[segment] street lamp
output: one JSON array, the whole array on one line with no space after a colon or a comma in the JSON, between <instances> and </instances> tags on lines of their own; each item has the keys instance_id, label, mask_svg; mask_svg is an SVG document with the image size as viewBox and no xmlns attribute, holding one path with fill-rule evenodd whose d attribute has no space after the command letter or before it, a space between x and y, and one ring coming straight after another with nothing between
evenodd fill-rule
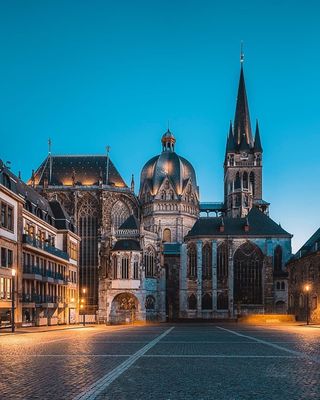
<instances>
[{"instance_id":1,"label":"street lamp","mask_svg":"<svg viewBox=\"0 0 320 400\"><path fill-rule=\"evenodd\" d=\"M84 311L83 316L83 326L85 326L85 301L84 297L86 293L86 288L82 288L82 292L83 296L81 299L81 301L80 308Z\"/></svg>"},{"instance_id":2,"label":"street lamp","mask_svg":"<svg viewBox=\"0 0 320 400\"><path fill-rule=\"evenodd\" d=\"M307 301L307 315L306 317L307 321L307 325L309 325L309 311L310 313L309 306L309 293L311 289L311 285L310 284L306 284L304 287L305 293L306 291Z\"/></svg>"},{"instance_id":3,"label":"street lamp","mask_svg":"<svg viewBox=\"0 0 320 400\"><path fill-rule=\"evenodd\" d=\"M12 272L12 283L11 287L12 291L11 296L12 301L11 318L11 329L13 334L15 331L15 281L16 271L13 267Z\"/></svg>"}]
</instances>

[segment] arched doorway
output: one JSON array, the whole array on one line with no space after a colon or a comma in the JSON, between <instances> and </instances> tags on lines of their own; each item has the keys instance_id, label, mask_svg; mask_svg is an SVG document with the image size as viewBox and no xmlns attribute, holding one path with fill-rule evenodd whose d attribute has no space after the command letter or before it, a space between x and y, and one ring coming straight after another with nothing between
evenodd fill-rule
<instances>
[{"instance_id":1,"label":"arched doorway","mask_svg":"<svg viewBox=\"0 0 320 400\"><path fill-rule=\"evenodd\" d=\"M235 304L242 304L261 305L263 301L262 290L262 277L263 255L260 249L255 245L249 242L247 242L241 246L235 253L234 258L234 300Z\"/></svg>"},{"instance_id":2,"label":"arched doorway","mask_svg":"<svg viewBox=\"0 0 320 400\"><path fill-rule=\"evenodd\" d=\"M286 309L286 305L284 301L280 301L280 300L275 303L275 312L278 314L286 314L287 310Z\"/></svg>"},{"instance_id":3,"label":"arched doorway","mask_svg":"<svg viewBox=\"0 0 320 400\"><path fill-rule=\"evenodd\" d=\"M111 305L110 322L114 324L120 324L131 323L135 321L137 317L139 310L139 302L137 298L133 294L129 293L121 293L114 297Z\"/></svg>"}]
</instances>

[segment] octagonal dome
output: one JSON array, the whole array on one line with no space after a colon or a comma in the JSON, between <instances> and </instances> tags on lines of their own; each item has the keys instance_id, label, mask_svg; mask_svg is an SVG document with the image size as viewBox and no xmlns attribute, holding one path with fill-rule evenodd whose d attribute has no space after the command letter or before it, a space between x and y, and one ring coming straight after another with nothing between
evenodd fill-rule
<instances>
[{"instance_id":1,"label":"octagonal dome","mask_svg":"<svg viewBox=\"0 0 320 400\"><path fill-rule=\"evenodd\" d=\"M172 133L169 130L163 135L162 140L163 150L161 154L150 159L144 166L141 173L140 186L140 194L146 184L147 184L150 189L152 195L156 194L165 178L168 178L174 189L177 195L181 195L185 187L190 180L193 187L197 191L196 175L193 167L189 161L175 153L174 149L175 139Z\"/></svg>"}]
</instances>

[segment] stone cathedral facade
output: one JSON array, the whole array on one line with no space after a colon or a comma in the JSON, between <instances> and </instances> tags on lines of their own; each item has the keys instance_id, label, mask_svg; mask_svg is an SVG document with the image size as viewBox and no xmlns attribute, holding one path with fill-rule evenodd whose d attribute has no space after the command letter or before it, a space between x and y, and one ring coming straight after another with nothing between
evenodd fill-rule
<instances>
[{"instance_id":1,"label":"stone cathedral facade","mask_svg":"<svg viewBox=\"0 0 320 400\"><path fill-rule=\"evenodd\" d=\"M28 184L34 187L50 200L59 200L72 217L81 238L80 253L80 286L87 288L86 313L95 315L101 321L109 323L122 323L134 320L199 319L232 318L240 314L272 312L287 313L287 275L284 267L291 255L291 235L269 217L269 203L263 199L262 189L263 152L258 123L253 138L242 64L240 76L234 124L230 124L224 163L224 201L212 203L201 203L195 170L190 162L175 152L176 139L169 129L161 138L161 152L149 160L143 167L141 172L139 193L135 194L133 178L130 187L126 184L108 156L55 156L50 153L37 170L33 172Z\"/></svg>"}]
</instances>

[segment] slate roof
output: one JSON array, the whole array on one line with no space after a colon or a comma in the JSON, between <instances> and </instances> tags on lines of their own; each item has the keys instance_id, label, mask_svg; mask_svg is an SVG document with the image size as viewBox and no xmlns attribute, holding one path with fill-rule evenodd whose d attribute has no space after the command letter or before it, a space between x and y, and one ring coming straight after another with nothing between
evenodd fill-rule
<instances>
[{"instance_id":1,"label":"slate roof","mask_svg":"<svg viewBox=\"0 0 320 400\"><path fill-rule=\"evenodd\" d=\"M201 212L212 211L220 211L224 210L224 203L222 202L201 202L200 205L200 210Z\"/></svg>"},{"instance_id":2,"label":"slate roof","mask_svg":"<svg viewBox=\"0 0 320 400\"><path fill-rule=\"evenodd\" d=\"M249 211L247 218L239 218L223 217L225 218L218 217L200 218L194 225L185 238L209 236L254 236L263 237L267 236L276 237L293 237L291 235L269 217L256 208L254 207ZM245 226L248 220L249 225L249 229L246 233ZM224 228L223 232L219 231L222 224Z\"/></svg>"},{"instance_id":3,"label":"slate roof","mask_svg":"<svg viewBox=\"0 0 320 400\"><path fill-rule=\"evenodd\" d=\"M58 186L66 185L67 186L72 186L74 179L75 185L83 185L87 186L98 185L100 180L102 180L103 184L106 184L107 156L103 155L51 155L51 163L49 155L42 163L36 171L34 177L37 185L43 186L44 182L44 179L48 179L49 185ZM109 158L108 177L109 175L108 184L117 187L127 187L127 186L123 179L110 159ZM50 165L52 163L51 171L51 180L50 177Z\"/></svg>"},{"instance_id":4,"label":"slate roof","mask_svg":"<svg viewBox=\"0 0 320 400\"><path fill-rule=\"evenodd\" d=\"M299 250L295 255L294 258L300 258L316 251L320 251L320 227L306 242Z\"/></svg>"},{"instance_id":5,"label":"slate roof","mask_svg":"<svg viewBox=\"0 0 320 400\"><path fill-rule=\"evenodd\" d=\"M34 189L26 184L9 170L0 159L0 183L5 184L4 179L9 176L10 180L10 190L22 198L25 202L25 208L30 212L44 220L51 225L56 227L58 229L69 229L74 232L74 227L70 222L70 217L59 202L55 201L50 202L42 196Z\"/></svg>"},{"instance_id":6,"label":"slate roof","mask_svg":"<svg viewBox=\"0 0 320 400\"><path fill-rule=\"evenodd\" d=\"M134 215L130 215L122 224L118 229L119 230L137 230L139 229L139 225L138 221Z\"/></svg>"},{"instance_id":7,"label":"slate roof","mask_svg":"<svg viewBox=\"0 0 320 400\"><path fill-rule=\"evenodd\" d=\"M181 244L179 243L164 243L163 248L163 254L166 255L179 255L180 253Z\"/></svg>"},{"instance_id":8,"label":"slate roof","mask_svg":"<svg viewBox=\"0 0 320 400\"><path fill-rule=\"evenodd\" d=\"M122 250L129 251L139 251L141 250L140 245L138 241L133 239L121 239L116 242L113 248L114 251L118 251Z\"/></svg>"}]
</instances>

